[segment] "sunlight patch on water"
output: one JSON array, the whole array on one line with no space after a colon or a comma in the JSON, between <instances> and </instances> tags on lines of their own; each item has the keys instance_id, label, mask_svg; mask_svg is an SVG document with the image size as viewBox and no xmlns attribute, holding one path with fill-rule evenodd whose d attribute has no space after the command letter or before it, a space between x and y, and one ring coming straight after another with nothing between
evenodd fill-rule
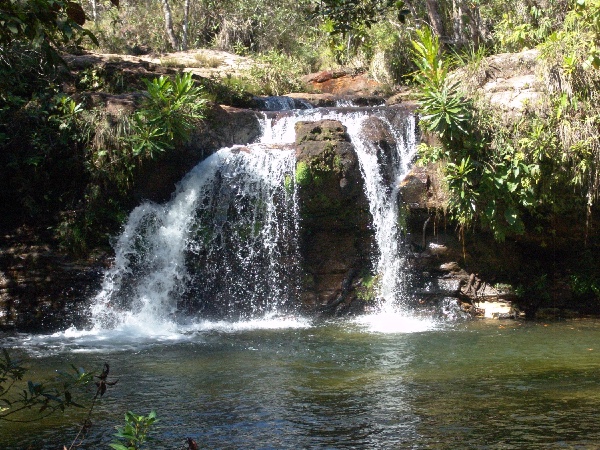
<instances>
[{"instance_id":1,"label":"sunlight patch on water","mask_svg":"<svg viewBox=\"0 0 600 450\"><path fill-rule=\"evenodd\" d=\"M232 332L244 331L261 330L301 329L313 326L310 320L303 317L268 315L262 318L259 318L242 321L229 321L225 320L219 321L203 321L190 326L193 330L202 332L209 331Z\"/></svg>"}]
</instances>

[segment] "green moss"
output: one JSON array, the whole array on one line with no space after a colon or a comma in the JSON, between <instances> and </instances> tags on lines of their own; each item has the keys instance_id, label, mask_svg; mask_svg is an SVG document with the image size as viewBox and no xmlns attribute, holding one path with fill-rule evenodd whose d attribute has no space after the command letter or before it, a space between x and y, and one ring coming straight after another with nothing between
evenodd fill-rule
<instances>
[{"instance_id":1,"label":"green moss","mask_svg":"<svg viewBox=\"0 0 600 450\"><path fill-rule=\"evenodd\" d=\"M343 165L341 159L342 158L338 155L335 155L333 161L333 168L337 170L338 171L342 171L343 169Z\"/></svg>"},{"instance_id":2,"label":"green moss","mask_svg":"<svg viewBox=\"0 0 600 450\"><path fill-rule=\"evenodd\" d=\"M372 302L376 299L379 281L379 276L370 274L363 276L360 282L360 286L357 288L357 297L361 300L368 302Z\"/></svg>"},{"instance_id":3,"label":"green moss","mask_svg":"<svg viewBox=\"0 0 600 450\"><path fill-rule=\"evenodd\" d=\"M410 213L410 208L408 205L404 204L398 209L397 226L398 230L406 231L407 227L408 217Z\"/></svg>"},{"instance_id":4,"label":"green moss","mask_svg":"<svg viewBox=\"0 0 600 450\"><path fill-rule=\"evenodd\" d=\"M285 175L284 182L284 186L285 192L289 195L293 194L294 190L294 181L291 175Z\"/></svg>"},{"instance_id":5,"label":"green moss","mask_svg":"<svg viewBox=\"0 0 600 450\"><path fill-rule=\"evenodd\" d=\"M315 173L312 175L315 186L322 186L324 182L323 175L322 177L323 172L321 171L316 173Z\"/></svg>"},{"instance_id":6,"label":"green moss","mask_svg":"<svg viewBox=\"0 0 600 450\"><path fill-rule=\"evenodd\" d=\"M310 184L312 178L311 174L311 170L306 162L301 161L297 163L296 168L295 179L296 183L300 186L306 186Z\"/></svg>"}]
</instances>

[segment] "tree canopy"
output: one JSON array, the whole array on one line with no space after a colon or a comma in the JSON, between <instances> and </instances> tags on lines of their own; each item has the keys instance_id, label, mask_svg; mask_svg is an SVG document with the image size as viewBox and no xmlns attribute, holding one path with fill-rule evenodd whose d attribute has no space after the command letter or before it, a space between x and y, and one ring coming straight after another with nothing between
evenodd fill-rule
<instances>
[{"instance_id":1,"label":"tree canopy","mask_svg":"<svg viewBox=\"0 0 600 450\"><path fill-rule=\"evenodd\" d=\"M8 49L14 42L26 42L40 48L47 61L54 63L61 61L56 50L61 47L68 44L79 45L83 38L87 37L96 42L94 35L83 27L86 21L86 15L80 3L66 0L3 0L0 4L0 51L4 57ZM112 3L118 6L118 0L111 0Z\"/></svg>"},{"instance_id":2,"label":"tree canopy","mask_svg":"<svg viewBox=\"0 0 600 450\"><path fill-rule=\"evenodd\" d=\"M392 10L396 13L399 20L404 23L406 15L410 12L405 8L405 4L403 0L321 0L315 9L316 13L324 16L329 23L329 32L345 34L354 29L360 26L364 26L369 27L378 21L383 15Z\"/></svg>"}]
</instances>

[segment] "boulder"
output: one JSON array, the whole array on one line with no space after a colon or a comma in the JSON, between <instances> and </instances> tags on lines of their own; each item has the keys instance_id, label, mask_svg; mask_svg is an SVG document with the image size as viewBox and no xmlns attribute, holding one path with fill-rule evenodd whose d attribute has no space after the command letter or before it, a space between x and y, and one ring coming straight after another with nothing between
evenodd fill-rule
<instances>
[{"instance_id":1,"label":"boulder","mask_svg":"<svg viewBox=\"0 0 600 450\"><path fill-rule=\"evenodd\" d=\"M370 214L356 154L343 125L339 121L324 120L316 122L301 122L296 125L296 181L298 185L299 206L302 223L300 241L300 248L305 276L302 288L303 307L308 311L329 314L338 314L359 309L355 304L359 303L354 282L362 270L369 265L369 253L373 240Z\"/></svg>"},{"instance_id":2,"label":"boulder","mask_svg":"<svg viewBox=\"0 0 600 450\"><path fill-rule=\"evenodd\" d=\"M308 103L314 107L332 107L336 105L336 98L333 94L325 93L289 93L291 94L286 94L286 96L296 100L304 101Z\"/></svg>"},{"instance_id":3,"label":"boulder","mask_svg":"<svg viewBox=\"0 0 600 450\"><path fill-rule=\"evenodd\" d=\"M364 74L349 74L343 71L323 71L321 72L307 75L302 80L311 91L340 95L347 95L370 96L382 94L383 89L381 83L369 78Z\"/></svg>"}]
</instances>

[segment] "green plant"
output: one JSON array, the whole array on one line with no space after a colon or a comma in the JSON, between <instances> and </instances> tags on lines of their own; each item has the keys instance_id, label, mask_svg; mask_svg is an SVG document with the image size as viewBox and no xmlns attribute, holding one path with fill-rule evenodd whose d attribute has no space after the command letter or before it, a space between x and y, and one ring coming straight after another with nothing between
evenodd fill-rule
<instances>
[{"instance_id":1,"label":"green plant","mask_svg":"<svg viewBox=\"0 0 600 450\"><path fill-rule=\"evenodd\" d=\"M553 27L552 20L547 16L542 17L535 23L519 23L511 14L505 14L499 23L496 35L501 49L511 51L519 51L527 47L532 47L541 42L550 35ZM539 16L539 9L532 7L533 16Z\"/></svg>"},{"instance_id":2,"label":"green plant","mask_svg":"<svg viewBox=\"0 0 600 450\"><path fill-rule=\"evenodd\" d=\"M275 51L271 51L257 56L257 64L250 69L248 75L259 88L260 92L254 92L255 94L272 95L281 95L302 90L303 86L300 79L301 76L308 72L308 67L300 61L292 56Z\"/></svg>"},{"instance_id":3,"label":"green plant","mask_svg":"<svg viewBox=\"0 0 600 450\"><path fill-rule=\"evenodd\" d=\"M449 63L442 57L439 40L428 28L417 30L417 39L413 41L413 60L418 70L413 76L418 85L418 93L420 104L421 121L427 131L436 133L447 142L455 140L467 133L466 127L471 121L471 103L461 95L458 89L458 83L452 83L448 77Z\"/></svg>"},{"instance_id":4,"label":"green plant","mask_svg":"<svg viewBox=\"0 0 600 450\"><path fill-rule=\"evenodd\" d=\"M413 53L413 60L419 70L412 75L418 85L420 90L427 89L441 89L447 81L448 69L448 65L442 56L439 40L428 27L416 31L417 38L412 41Z\"/></svg>"},{"instance_id":5,"label":"green plant","mask_svg":"<svg viewBox=\"0 0 600 450\"><path fill-rule=\"evenodd\" d=\"M2 348L0 359L0 420L26 422L37 421L52 414L57 411L63 411L68 407L84 408L83 406L74 400L73 395L74 390L78 389L92 382L94 375L87 372L83 369L72 366L72 372L60 372L57 381L44 383L28 381L25 388L20 389L18 395L14 392L28 370L19 359L11 358L7 349ZM18 414L24 411L29 411L29 417L23 417Z\"/></svg>"},{"instance_id":6,"label":"green plant","mask_svg":"<svg viewBox=\"0 0 600 450\"><path fill-rule=\"evenodd\" d=\"M308 164L303 161L297 162L295 176L295 181L298 186L306 186L310 183L312 179L311 170Z\"/></svg>"},{"instance_id":7,"label":"green plant","mask_svg":"<svg viewBox=\"0 0 600 450\"><path fill-rule=\"evenodd\" d=\"M449 64L442 56L438 39L428 30L417 31L418 40L413 43L413 56L419 71L414 75L419 87L421 122L424 129L439 136L442 146L433 148L425 146L421 147L423 162L444 161L445 180L450 194L449 209L452 216L459 224L463 236L465 227L478 222L492 231L497 240L503 240L508 233L523 234L522 208L532 207L538 166L517 155L517 151L490 111L481 105L477 106L460 92L458 83L449 82L448 71Z\"/></svg>"},{"instance_id":8,"label":"green plant","mask_svg":"<svg viewBox=\"0 0 600 450\"><path fill-rule=\"evenodd\" d=\"M58 50L61 46L70 45L79 46L86 37L97 43L95 36L88 30L82 27L86 21L85 13L80 4L72 1L58 0L28 0L3 2L0 12L0 55L3 56L15 49L11 46L16 42L25 42L40 49L46 63L53 65L63 62Z\"/></svg>"},{"instance_id":9,"label":"green plant","mask_svg":"<svg viewBox=\"0 0 600 450\"><path fill-rule=\"evenodd\" d=\"M315 8L315 13L324 17L329 24L330 29L328 32L334 34L341 34L345 35L354 31L360 27L370 28L374 24L386 13L392 9L400 22L404 22L409 12L405 7L404 1L400 0L396 1L380 0L369 1L361 0L322 0Z\"/></svg>"},{"instance_id":10,"label":"green plant","mask_svg":"<svg viewBox=\"0 0 600 450\"><path fill-rule=\"evenodd\" d=\"M592 295L596 298L600 298L600 278L593 276L588 276L577 274L570 277L570 284L574 294L578 296L588 296Z\"/></svg>"},{"instance_id":11,"label":"green plant","mask_svg":"<svg viewBox=\"0 0 600 450\"><path fill-rule=\"evenodd\" d=\"M145 154L152 159L158 153L162 152L186 141L196 121L202 119L207 102L202 96L202 90L194 84L191 73L178 74L173 81L169 77L161 76L151 81L146 80L147 91L144 103L140 109L134 114L131 134L128 138L131 143L134 156Z\"/></svg>"},{"instance_id":12,"label":"green plant","mask_svg":"<svg viewBox=\"0 0 600 450\"><path fill-rule=\"evenodd\" d=\"M294 191L294 178L290 175L286 174L284 178L284 188L287 195L292 195Z\"/></svg>"},{"instance_id":13,"label":"green plant","mask_svg":"<svg viewBox=\"0 0 600 450\"><path fill-rule=\"evenodd\" d=\"M154 425L158 420L154 411L151 411L147 416L141 415L137 415L130 411L125 414L125 424L123 427L117 428L117 432L114 436L124 441L125 442L114 442L110 444L110 447L115 450L138 450L142 448L144 444L148 439L148 435Z\"/></svg>"},{"instance_id":14,"label":"green plant","mask_svg":"<svg viewBox=\"0 0 600 450\"><path fill-rule=\"evenodd\" d=\"M436 133L442 138L446 138L450 141L454 140L458 137L467 133L467 127L470 123L471 113L468 103L457 91L457 85L445 83L439 89L428 87L421 91L421 103L420 110L423 114L421 118L426 130L432 132Z\"/></svg>"},{"instance_id":15,"label":"green plant","mask_svg":"<svg viewBox=\"0 0 600 450\"><path fill-rule=\"evenodd\" d=\"M356 290L357 296L360 300L367 302L372 302L376 300L379 286L380 278L378 275L367 274L360 279L360 283Z\"/></svg>"},{"instance_id":16,"label":"green plant","mask_svg":"<svg viewBox=\"0 0 600 450\"><path fill-rule=\"evenodd\" d=\"M589 48L589 55L585 64L588 67L600 68L600 1L596 0L576 0L576 16L591 32L591 36L586 38Z\"/></svg>"}]
</instances>

